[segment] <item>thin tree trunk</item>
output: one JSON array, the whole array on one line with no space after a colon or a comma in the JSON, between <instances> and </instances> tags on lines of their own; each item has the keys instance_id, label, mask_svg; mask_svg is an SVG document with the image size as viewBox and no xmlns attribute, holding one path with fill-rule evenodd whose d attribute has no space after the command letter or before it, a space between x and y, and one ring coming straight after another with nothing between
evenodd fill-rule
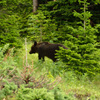
<instances>
[{"instance_id":1,"label":"thin tree trunk","mask_svg":"<svg viewBox=\"0 0 100 100\"><path fill-rule=\"evenodd\" d=\"M85 7L85 2L84 4L84 30L85 32L85 27L86 23L85 18L85 12L86 8Z\"/></svg>"},{"instance_id":2,"label":"thin tree trunk","mask_svg":"<svg viewBox=\"0 0 100 100\"><path fill-rule=\"evenodd\" d=\"M86 16L85 18L86 6L84 2L84 35L85 37L85 33L86 27L85 29L86 25Z\"/></svg>"},{"instance_id":3,"label":"thin tree trunk","mask_svg":"<svg viewBox=\"0 0 100 100\"><path fill-rule=\"evenodd\" d=\"M26 68L28 66L27 55L27 39L25 37L25 44L26 56Z\"/></svg>"},{"instance_id":4,"label":"thin tree trunk","mask_svg":"<svg viewBox=\"0 0 100 100\"><path fill-rule=\"evenodd\" d=\"M35 12L37 10L38 6L38 0L33 0L33 12Z\"/></svg>"}]
</instances>

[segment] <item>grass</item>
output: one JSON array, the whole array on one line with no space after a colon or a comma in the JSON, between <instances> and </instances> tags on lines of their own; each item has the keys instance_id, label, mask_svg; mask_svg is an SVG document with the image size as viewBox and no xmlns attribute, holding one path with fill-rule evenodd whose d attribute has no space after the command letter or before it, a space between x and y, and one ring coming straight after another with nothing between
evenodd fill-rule
<instances>
[{"instance_id":1,"label":"grass","mask_svg":"<svg viewBox=\"0 0 100 100\"><path fill-rule=\"evenodd\" d=\"M32 43L27 43L29 44L27 48L28 48L27 53L27 61L28 65L33 66L33 67L38 69L38 74L42 74L46 72L48 72L48 76L47 77L54 80L56 76L60 76L62 80L61 79L61 83L58 86L67 94L71 93L72 92L73 92L75 97L79 100L100 100L100 77L99 75L95 76L91 81L87 76L87 75L80 76L80 79L78 79L76 75L72 71L64 72L64 70L60 69L64 66L66 66L61 62L59 62L56 64L51 60L49 58L45 58L45 62L38 61L38 54L34 54L30 55L29 53ZM23 64L24 66L26 62L26 55L25 46L23 46L23 48L18 50L18 51L14 57L13 57L17 64L16 66L21 70L23 68ZM14 95L13 97L8 97L11 98L7 100L15 100L15 99Z\"/></svg>"},{"instance_id":2,"label":"grass","mask_svg":"<svg viewBox=\"0 0 100 100\"><path fill-rule=\"evenodd\" d=\"M58 85L62 88L62 90L66 92L66 94L71 93L69 92L74 92L75 95L78 99L83 100L83 99L86 100L86 98L89 98L91 96L98 98L97 100L99 100L100 98L100 76L97 75L92 81L88 79L87 75L85 75L81 76L81 79L77 79L77 78L74 74L73 72L66 72L65 74L62 70L60 73L59 68L61 68L61 66L65 66L61 63L61 64L62 65L58 64L57 65L52 62L49 58L45 58L45 62L41 63L38 62L38 54L33 54L31 55L28 53L28 61L30 65L33 60L33 62L35 67L39 67L39 70L48 71L53 74L53 72L53 70L56 75L59 74L61 74L62 79L62 83ZM27 48L29 48L28 51L29 53L30 48L32 44ZM66 75L64 77L63 73L64 74ZM56 69L56 71L54 71L55 70L52 69ZM23 54L25 54L24 52Z\"/></svg>"}]
</instances>

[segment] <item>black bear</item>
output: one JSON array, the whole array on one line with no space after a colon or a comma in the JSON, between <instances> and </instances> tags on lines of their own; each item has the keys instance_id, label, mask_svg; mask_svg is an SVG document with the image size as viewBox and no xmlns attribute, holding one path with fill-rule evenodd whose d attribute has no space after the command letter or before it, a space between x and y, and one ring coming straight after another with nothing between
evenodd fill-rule
<instances>
[{"instance_id":1,"label":"black bear","mask_svg":"<svg viewBox=\"0 0 100 100\"><path fill-rule=\"evenodd\" d=\"M63 47L65 49L69 49L64 46L65 45L59 44L54 44L46 42L42 42L38 43L35 41L31 48L30 53L29 51L30 54L34 53L38 53L38 58L41 59L42 58L44 62L44 58L45 56L51 59L55 62L57 59L58 58L55 58L56 49L57 50L59 50L59 47Z\"/></svg>"}]
</instances>

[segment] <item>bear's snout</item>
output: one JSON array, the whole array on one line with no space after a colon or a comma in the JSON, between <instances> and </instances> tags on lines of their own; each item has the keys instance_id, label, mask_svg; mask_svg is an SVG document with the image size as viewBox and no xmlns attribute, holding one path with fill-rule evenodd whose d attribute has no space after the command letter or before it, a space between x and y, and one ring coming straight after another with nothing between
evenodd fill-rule
<instances>
[{"instance_id":1,"label":"bear's snout","mask_svg":"<svg viewBox=\"0 0 100 100\"><path fill-rule=\"evenodd\" d=\"M31 50L29 53L30 54L32 54Z\"/></svg>"}]
</instances>

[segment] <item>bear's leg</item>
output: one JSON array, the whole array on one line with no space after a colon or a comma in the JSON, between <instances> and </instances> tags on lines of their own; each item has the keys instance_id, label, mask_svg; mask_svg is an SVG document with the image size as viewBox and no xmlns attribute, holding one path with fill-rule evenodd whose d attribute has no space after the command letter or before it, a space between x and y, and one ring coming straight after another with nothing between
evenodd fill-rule
<instances>
[{"instance_id":1,"label":"bear's leg","mask_svg":"<svg viewBox=\"0 0 100 100\"><path fill-rule=\"evenodd\" d=\"M38 59L44 61L44 56L43 56L39 54L38 57Z\"/></svg>"}]
</instances>

